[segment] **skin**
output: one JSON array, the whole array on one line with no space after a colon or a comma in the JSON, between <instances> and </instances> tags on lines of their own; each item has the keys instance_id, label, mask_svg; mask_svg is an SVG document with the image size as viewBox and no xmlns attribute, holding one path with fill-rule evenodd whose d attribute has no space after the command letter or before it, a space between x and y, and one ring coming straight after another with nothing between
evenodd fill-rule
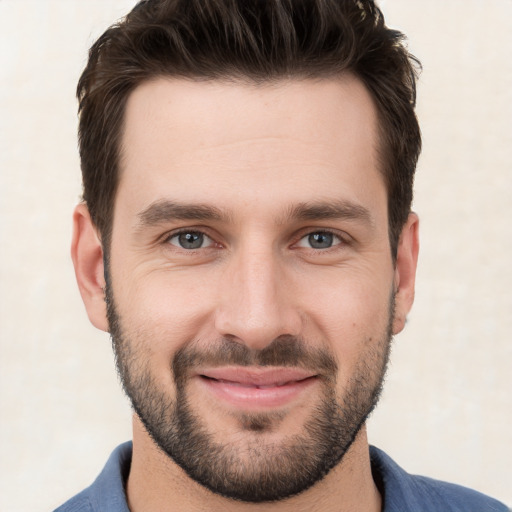
<instances>
[{"instance_id":1,"label":"skin","mask_svg":"<svg viewBox=\"0 0 512 512\"><path fill-rule=\"evenodd\" d=\"M313 347L322 347L335 356L338 366L336 389L341 396L357 365L373 349L382 351L382 338L388 324L390 296L395 293L395 313L392 324L393 335L401 331L413 302L418 243L418 218L412 213L402 231L395 264L392 258L388 235L387 195L377 156L377 114L370 96L358 79L348 75L335 79L312 81L289 80L261 86L240 83L200 82L161 78L141 85L130 95L126 112L121 179L115 200L110 262L112 285L123 327L134 336L159 388L171 394L176 393L168 365L176 351L197 339L200 345L225 337L259 351L280 336L300 336ZM134 453L127 491L131 511L267 510L380 511L381 499L372 479L364 426L343 459L322 481L295 497L270 504L246 504L219 497L193 481L156 446L134 414ZM91 323L108 332L104 294L103 255L100 237L91 221L85 204L75 208L72 252L78 283ZM227 403L191 377L188 389L197 415L208 419L209 430L217 441L245 443L258 434L241 430L234 412L267 411L270 407ZM300 433L321 392L315 382L278 409L283 419L260 440L279 444L289 435ZM154 205L170 203L189 206L205 205L217 209L221 215L200 220L181 219L168 215L155 215ZM195 250L180 249L175 231L183 228L207 234L206 246ZM307 220L292 214L307 204L344 206L336 215L316 214ZM334 233L332 248L312 249L308 235L327 231Z\"/></svg>"}]
</instances>

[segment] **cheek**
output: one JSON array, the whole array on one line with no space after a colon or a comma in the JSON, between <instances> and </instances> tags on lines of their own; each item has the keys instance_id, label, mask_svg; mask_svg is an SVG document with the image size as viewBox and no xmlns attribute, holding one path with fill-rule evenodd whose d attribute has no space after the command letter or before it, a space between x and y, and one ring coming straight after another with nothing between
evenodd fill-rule
<instances>
[{"instance_id":1,"label":"cheek","mask_svg":"<svg viewBox=\"0 0 512 512\"><path fill-rule=\"evenodd\" d=\"M173 394L175 385L172 369L172 362L177 351L195 340L212 336L205 328L208 324L208 315L205 296L201 291L177 282L169 276L153 273L140 280L133 278L126 285L117 287L113 283L115 304L120 318L125 343L129 344L136 353L136 359L145 362L144 366L151 374L157 387Z\"/></svg>"},{"instance_id":2,"label":"cheek","mask_svg":"<svg viewBox=\"0 0 512 512\"><path fill-rule=\"evenodd\" d=\"M155 271L146 274L134 272L130 280L127 280L125 286L114 287L116 303L125 327L131 333L145 333L144 338L151 339L151 345L155 351L164 352L174 352L190 341L206 335L208 320L211 315L211 308L213 300L211 289L206 286L203 279L192 279L184 273Z\"/></svg>"},{"instance_id":3,"label":"cheek","mask_svg":"<svg viewBox=\"0 0 512 512\"><path fill-rule=\"evenodd\" d=\"M389 319L391 284L391 273L389 279L375 278L368 274L355 272L348 275L333 275L324 281L316 280L316 293L312 294L310 302L306 309L310 326L306 338L314 339L320 336L336 356L340 366L353 365L358 358L359 354L367 349L370 344L378 344L387 334Z\"/></svg>"}]
</instances>

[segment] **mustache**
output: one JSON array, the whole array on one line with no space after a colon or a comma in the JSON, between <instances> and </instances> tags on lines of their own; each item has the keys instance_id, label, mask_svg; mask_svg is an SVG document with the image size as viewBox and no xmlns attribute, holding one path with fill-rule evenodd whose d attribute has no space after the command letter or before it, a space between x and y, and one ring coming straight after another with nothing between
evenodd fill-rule
<instances>
[{"instance_id":1,"label":"mustache","mask_svg":"<svg viewBox=\"0 0 512 512\"><path fill-rule=\"evenodd\" d=\"M206 347L201 347L196 343L188 344L177 351L172 360L171 368L177 383L183 382L190 371L199 366L206 366L211 368L225 366L255 366L270 367L268 366L302 368L322 375L327 378L335 378L338 368L335 357L324 348L314 348L309 346L303 338L287 335L282 335L260 350L250 348L241 342L226 338L210 344Z\"/></svg>"}]
</instances>

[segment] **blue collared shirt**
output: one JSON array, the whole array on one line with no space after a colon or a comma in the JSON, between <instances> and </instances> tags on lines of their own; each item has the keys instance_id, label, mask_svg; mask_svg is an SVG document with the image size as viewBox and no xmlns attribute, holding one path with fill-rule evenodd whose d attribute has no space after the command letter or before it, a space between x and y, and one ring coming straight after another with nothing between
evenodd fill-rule
<instances>
[{"instance_id":1,"label":"blue collared shirt","mask_svg":"<svg viewBox=\"0 0 512 512\"><path fill-rule=\"evenodd\" d=\"M407 473L382 451L374 447L370 447L372 473L383 499L383 512L511 512L505 505L476 491L461 486L435 480L425 477L411 475ZM55 510L54 512L130 512L127 505L125 491L125 483L129 474L132 452L132 442L127 442L115 449L104 468L92 485Z\"/></svg>"}]
</instances>

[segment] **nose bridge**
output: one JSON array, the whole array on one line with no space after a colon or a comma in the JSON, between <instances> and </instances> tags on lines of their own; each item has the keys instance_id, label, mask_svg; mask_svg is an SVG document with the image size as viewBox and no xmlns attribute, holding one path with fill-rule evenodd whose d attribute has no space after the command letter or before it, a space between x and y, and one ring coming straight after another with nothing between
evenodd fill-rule
<instances>
[{"instance_id":1,"label":"nose bridge","mask_svg":"<svg viewBox=\"0 0 512 512\"><path fill-rule=\"evenodd\" d=\"M268 254L271 251L261 251L252 253L246 253L240 258L239 283L241 295L238 299L241 301L242 311L246 313L249 319L256 323L266 318L270 321L279 308L277 275L275 258Z\"/></svg>"},{"instance_id":2,"label":"nose bridge","mask_svg":"<svg viewBox=\"0 0 512 512\"><path fill-rule=\"evenodd\" d=\"M287 287L287 280L282 270L279 256L270 244L247 243L232 254L230 263L226 269L226 279L220 291L221 298L217 316L217 329L221 335L232 337L256 350L263 348L280 335L298 335L300 328L300 318L290 299Z\"/></svg>"}]
</instances>

